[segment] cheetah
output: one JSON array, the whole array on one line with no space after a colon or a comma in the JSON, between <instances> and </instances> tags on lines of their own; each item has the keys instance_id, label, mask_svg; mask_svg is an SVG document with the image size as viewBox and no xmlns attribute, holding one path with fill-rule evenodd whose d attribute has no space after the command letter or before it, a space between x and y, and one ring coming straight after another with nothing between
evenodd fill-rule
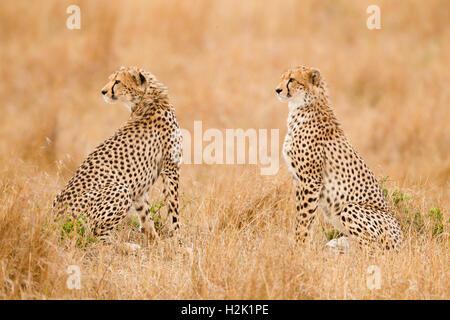
<instances>
[{"instance_id":1,"label":"cheetah","mask_svg":"<svg viewBox=\"0 0 450 320\"><path fill-rule=\"evenodd\" d=\"M130 119L109 138L95 148L78 168L63 190L56 197L53 202L53 210L57 216L63 214L75 217L84 216L94 235L104 242L110 242L111 232L130 211L140 218L140 230L149 237L158 239L159 235L156 231L149 207L148 196L149 190L160 175L164 183L163 193L168 209L168 216L171 223L168 232L172 234L179 229L179 210L178 195L179 171L182 153L180 130L173 107L169 102L167 88L150 73L136 67L122 67L109 77L109 82L100 90L107 103L123 102L131 111Z\"/></svg>"},{"instance_id":2,"label":"cheetah","mask_svg":"<svg viewBox=\"0 0 450 320\"><path fill-rule=\"evenodd\" d=\"M297 206L297 213L295 235L297 242L302 243L307 239L311 224L314 220L318 205L322 210L325 220L347 237L338 239L341 244L344 239L345 246L355 241L362 248L398 250L403 238L398 221L390 214L387 202L375 177L364 161L353 148L345 136L343 130L330 105L326 84L318 69L301 66L282 73L280 85L274 90L279 100L288 103L289 111L287 122L288 129L283 146L283 155L294 180ZM327 245L332 247L337 244L335 240Z\"/></svg>"}]
</instances>

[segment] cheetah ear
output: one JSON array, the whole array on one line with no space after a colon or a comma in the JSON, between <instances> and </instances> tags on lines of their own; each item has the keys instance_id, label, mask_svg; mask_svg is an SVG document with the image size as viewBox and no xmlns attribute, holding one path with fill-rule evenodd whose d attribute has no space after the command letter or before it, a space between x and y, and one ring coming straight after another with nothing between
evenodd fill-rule
<instances>
[{"instance_id":1,"label":"cheetah ear","mask_svg":"<svg viewBox=\"0 0 450 320\"><path fill-rule=\"evenodd\" d=\"M312 84L316 86L319 85L321 76L319 71L317 70L312 70L309 75L310 80Z\"/></svg>"},{"instance_id":2,"label":"cheetah ear","mask_svg":"<svg viewBox=\"0 0 450 320\"><path fill-rule=\"evenodd\" d=\"M146 79L144 75L140 72L139 73L139 78L141 82L141 85L144 85L146 83Z\"/></svg>"}]
</instances>

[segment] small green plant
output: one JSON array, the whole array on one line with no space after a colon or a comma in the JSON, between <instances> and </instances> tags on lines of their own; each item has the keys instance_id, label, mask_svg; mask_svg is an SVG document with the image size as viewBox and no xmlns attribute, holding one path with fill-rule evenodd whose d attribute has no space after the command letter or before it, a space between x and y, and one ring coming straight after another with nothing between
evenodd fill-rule
<instances>
[{"instance_id":1,"label":"small green plant","mask_svg":"<svg viewBox=\"0 0 450 320\"><path fill-rule=\"evenodd\" d=\"M324 232L328 240L330 241L337 238L342 237L343 235L342 233L335 229L330 230L332 231L325 231L324 229Z\"/></svg>"},{"instance_id":2,"label":"small green plant","mask_svg":"<svg viewBox=\"0 0 450 320\"><path fill-rule=\"evenodd\" d=\"M432 208L428 214L426 216L431 219L432 225L432 234L433 236L437 236L443 233L444 229L444 225L442 219L442 215L440 209L436 208Z\"/></svg>"},{"instance_id":3,"label":"small green plant","mask_svg":"<svg viewBox=\"0 0 450 320\"><path fill-rule=\"evenodd\" d=\"M389 195L389 193L388 189L383 187L389 179L389 176L387 176L380 179L380 185L382 188L383 195L384 195L387 199Z\"/></svg>"},{"instance_id":4,"label":"small green plant","mask_svg":"<svg viewBox=\"0 0 450 320\"><path fill-rule=\"evenodd\" d=\"M80 248L84 248L90 243L97 243L98 239L90 234L87 229L86 224L87 219L86 216L81 216L77 218L67 215L62 222L60 221L62 225L61 236L61 240L70 239L76 238L76 246Z\"/></svg>"},{"instance_id":5,"label":"small green plant","mask_svg":"<svg viewBox=\"0 0 450 320\"><path fill-rule=\"evenodd\" d=\"M139 229L140 227L140 221L138 217L134 215L130 215L128 216L128 220L129 226L130 224L132 228Z\"/></svg>"},{"instance_id":6,"label":"small green plant","mask_svg":"<svg viewBox=\"0 0 450 320\"><path fill-rule=\"evenodd\" d=\"M157 231L159 231L161 229L162 225L162 221L160 211L161 208L164 207L164 202L160 201L159 203L153 204L151 205L149 209L153 216L154 225L156 230Z\"/></svg>"},{"instance_id":7,"label":"small green plant","mask_svg":"<svg viewBox=\"0 0 450 320\"><path fill-rule=\"evenodd\" d=\"M414 212L416 212L413 207L411 199L411 196L397 189L396 189L390 193L388 189L384 188L382 191L387 200L392 202L394 206L401 214L405 214L409 216Z\"/></svg>"},{"instance_id":8,"label":"small green plant","mask_svg":"<svg viewBox=\"0 0 450 320\"><path fill-rule=\"evenodd\" d=\"M160 231L162 227L162 223L163 223L160 211L165 205L164 201L160 201L151 205L149 209L153 217L151 218L153 219L156 231ZM179 211L180 213L184 211L187 207L189 205L193 202L189 200L187 200L180 209Z\"/></svg>"},{"instance_id":9,"label":"small green plant","mask_svg":"<svg viewBox=\"0 0 450 320\"><path fill-rule=\"evenodd\" d=\"M411 200L411 197L408 195L396 189L392 192L391 198L395 205L400 206L400 204L405 202Z\"/></svg>"},{"instance_id":10,"label":"small green plant","mask_svg":"<svg viewBox=\"0 0 450 320\"><path fill-rule=\"evenodd\" d=\"M383 193L388 200L391 201L400 214L400 218L404 217L407 227L410 226L419 233L430 232L434 238L435 237L441 235L444 231L444 224L441 211L439 208L434 208L430 209L429 213L424 215L421 212L414 208L411 197L407 194L397 189L395 189L391 194L388 189L384 188ZM431 226L431 229L428 227Z\"/></svg>"},{"instance_id":11,"label":"small green plant","mask_svg":"<svg viewBox=\"0 0 450 320\"><path fill-rule=\"evenodd\" d=\"M407 223L411 225L415 228L414 229L420 233L422 233L424 229L424 224L422 214L418 211L416 211L413 216L412 218L408 218Z\"/></svg>"}]
</instances>

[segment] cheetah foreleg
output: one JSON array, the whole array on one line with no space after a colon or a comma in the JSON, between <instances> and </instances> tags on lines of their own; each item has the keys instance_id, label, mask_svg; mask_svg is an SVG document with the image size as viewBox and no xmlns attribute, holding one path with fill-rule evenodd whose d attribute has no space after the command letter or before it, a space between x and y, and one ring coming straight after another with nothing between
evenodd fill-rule
<instances>
[{"instance_id":1,"label":"cheetah foreleg","mask_svg":"<svg viewBox=\"0 0 450 320\"><path fill-rule=\"evenodd\" d=\"M156 230L155 226L154 221L151 215L150 206L148 200L143 197L134 203L134 208L137 213L140 220L140 231L150 238L155 240L159 240L159 236Z\"/></svg>"},{"instance_id":2,"label":"cheetah foreleg","mask_svg":"<svg viewBox=\"0 0 450 320\"><path fill-rule=\"evenodd\" d=\"M178 195L179 175L178 168L172 167L173 168L166 169L162 175L163 179L164 187L163 191L165 199L168 209L168 219L171 224L169 228L169 235L173 235L179 231L179 204Z\"/></svg>"},{"instance_id":3,"label":"cheetah foreleg","mask_svg":"<svg viewBox=\"0 0 450 320\"><path fill-rule=\"evenodd\" d=\"M296 220L296 225L295 234L297 242L304 243L308 236L311 225L315 218L317 209L320 189L319 184L312 181L308 179L307 183L301 183L297 180L295 180L296 188L297 215Z\"/></svg>"}]
</instances>

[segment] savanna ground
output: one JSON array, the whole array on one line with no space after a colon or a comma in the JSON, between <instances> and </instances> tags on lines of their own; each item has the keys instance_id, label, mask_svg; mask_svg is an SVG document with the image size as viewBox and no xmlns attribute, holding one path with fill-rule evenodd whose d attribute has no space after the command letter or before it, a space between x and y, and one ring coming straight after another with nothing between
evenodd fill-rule
<instances>
[{"instance_id":1,"label":"savanna ground","mask_svg":"<svg viewBox=\"0 0 450 320\"><path fill-rule=\"evenodd\" d=\"M449 92L450 30L449 1L150 1L76 1L81 8L81 30L68 30L66 8L75 1L6 1L0 1L0 76L0 299L82 298L105 299L211 299L449 299L449 293L450 123ZM152 72L167 86L181 126L192 131L194 120L201 120L204 128L255 128L280 129L280 149L286 129L287 106L276 101L274 90L282 71L300 64L318 67L328 83L333 106L351 142L382 182L395 214L401 222L406 238L405 248L401 252L369 257L358 252L338 256L323 249L334 229L318 218L313 226L315 235L311 244L299 249L293 239L295 208L291 178L281 156L280 170L274 176L261 176L258 165L183 165L181 173L182 238L191 253L181 250L172 239L149 244L136 254L126 254L115 245L105 246L92 241L85 247L84 239L66 225L66 232L54 223L49 211L53 197L62 188L83 158L127 119L128 111L123 107L104 103L100 91L110 73L122 65L137 65ZM366 29L366 7L375 3L381 7L381 30ZM81 290L68 289L69 265L79 266L81 273ZM372 291L366 284L370 265L380 268L381 287ZM124 225L118 237L136 238L133 222ZM151 199L156 208L162 197L160 181L153 189Z\"/></svg>"}]
</instances>

